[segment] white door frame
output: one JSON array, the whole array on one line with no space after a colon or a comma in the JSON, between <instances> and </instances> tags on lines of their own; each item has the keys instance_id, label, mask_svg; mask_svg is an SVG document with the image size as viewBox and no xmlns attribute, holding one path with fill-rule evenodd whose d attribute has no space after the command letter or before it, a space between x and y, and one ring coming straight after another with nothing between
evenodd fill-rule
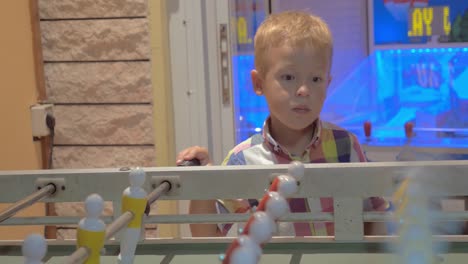
<instances>
[{"instance_id":1,"label":"white door frame","mask_svg":"<svg viewBox=\"0 0 468 264\"><path fill-rule=\"evenodd\" d=\"M233 108L230 51L230 45L222 46L227 53L223 55L225 60L224 66L229 66L224 84L221 75L220 24L226 25L227 37L231 36L230 25L229 0L167 0L171 63L172 89L174 112L175 144L176 153L190 146L198 145L208 148L213 164L220 164L230 149L234 147L235 140L234 115ZM179 201L179 214L188 214L188 201ZM187 225L181 225L180 232L182 237L192 236ZM222 94L222 87L223 83L228 90L229 99L227 103L223 103ZM229 44L229 38L224 44Z\"/></svg>"},{"instance_id":2,"label":"white door frame","mask_svg":"<svg viewBox=\"0 0 468 264\"><path fill-rule=\"evenodd\" d=\"M169 0L168 5L169 29L173 102L174 108L175 145L176 153L189 146L200 145L208 148L212 159L215 164L220 164L226 154L234 145L234 129L232 99L232 84L230 70L226 84L229 88L230 100L228 104L222 104L222 81L220 75L219 28L221 24L226 24L228 32L226 36L230 36L228 0ZM230 56L228 56L227 64L231 65Z\"/></svg>"}]
</instances>

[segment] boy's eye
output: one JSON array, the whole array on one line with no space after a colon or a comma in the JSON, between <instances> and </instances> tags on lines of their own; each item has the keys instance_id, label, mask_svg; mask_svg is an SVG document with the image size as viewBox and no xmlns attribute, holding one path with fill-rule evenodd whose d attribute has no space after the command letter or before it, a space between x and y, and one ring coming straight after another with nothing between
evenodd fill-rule
<instances>
[{"instance_id":1,"label":"boy's eye","mask_svg":"<svg viewBox=\"0 0 468 264\"><path fill-rule=\"evenodd\" d=\"M281 76L282 79L288 81L294 80L295 78L293 75L289 74L285 74Z\"/></svg>"},{"instance_id":2,"label":"boy's eye","mask_svg":"<svg viewBox=\"0 0 468 264\"><path fill-rule=\"evenodd\" d=\"M320 82L322 79L319 77L314 77L312 78L313 82Z\"/></svg>"}]
</instances>

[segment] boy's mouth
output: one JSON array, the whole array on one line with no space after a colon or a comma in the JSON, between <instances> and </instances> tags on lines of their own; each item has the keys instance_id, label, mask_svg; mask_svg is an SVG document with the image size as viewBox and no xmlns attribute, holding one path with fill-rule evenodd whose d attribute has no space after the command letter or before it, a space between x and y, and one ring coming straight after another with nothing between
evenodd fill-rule
<instances>
[{"instance_id":1,"label":"boy's mouth","mask_svg":"<svg viewBox=\"0 0 468 264\"><path fill-rule=\"evenodd\" d=\"M293 107L292 110L297 113L306 113L310 112L310 108L306 106L295 106L297 107Z\"/></svg>"}]
</instances>

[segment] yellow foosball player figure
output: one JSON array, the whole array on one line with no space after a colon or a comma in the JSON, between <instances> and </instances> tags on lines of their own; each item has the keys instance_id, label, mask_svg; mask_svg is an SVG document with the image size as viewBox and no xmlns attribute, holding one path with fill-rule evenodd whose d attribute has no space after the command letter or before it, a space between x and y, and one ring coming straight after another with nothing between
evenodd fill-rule
<instances>
[{"instance_id":1,"label":"yellow foosball player figure","mask_svg":"<svg viewBox=\"0 0 468 264\"><path fill-rule=\"evenodd\" d=\"M92 194L88 196L85 202L86 217L80 220L79 225L77 231L77 248L84 247L89 251L89 255L84 264L100 264L100 253L104 245L106 227L104 222L99 218L102 213L104 205L103 199L97 194Z\"/></svg>"},{"instance_id":2,"label":"yellow foosball player figure","mask_svg":"<svg viewBox=\"0 0 468 264\"><path fill-rule=\"evenodd\" d=\"M120 253L118 257L118 263L123 264L132 264L134 259L136 247L140 238L142 230L143 218L147 204L147 193L142 187L145 181L146 174L143 169L138 168L131 171L129 175L130 186L124 190L122 198L122 213L128 211L133 213L133 219L123 231L123 234L120 246Z\"/></svg>"}]
</instances>

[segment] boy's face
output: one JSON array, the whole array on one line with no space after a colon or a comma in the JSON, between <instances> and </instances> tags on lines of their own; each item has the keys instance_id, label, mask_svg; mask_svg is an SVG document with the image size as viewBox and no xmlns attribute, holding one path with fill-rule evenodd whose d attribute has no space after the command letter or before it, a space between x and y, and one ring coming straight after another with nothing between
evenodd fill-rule
<instances>
[{"instance_id":1,"label":"boy's face","mask_svg":"<svg viewBox=\"0 0 468 264\"><path fill-rule=\"evenodd\" d=\"M287 45L271 48L268 52L269 56L266 62L266 73L262 75L254 69L251 74L254 87L256 94L265 96L269 107L272 125L283 130L292 130L297 131L307 129L319 117L326 95L328 86L331 80L329 73L330 65L330 56L324 51L321 52L311 48L293 48Z\"/></svg>"}]
</instances>

